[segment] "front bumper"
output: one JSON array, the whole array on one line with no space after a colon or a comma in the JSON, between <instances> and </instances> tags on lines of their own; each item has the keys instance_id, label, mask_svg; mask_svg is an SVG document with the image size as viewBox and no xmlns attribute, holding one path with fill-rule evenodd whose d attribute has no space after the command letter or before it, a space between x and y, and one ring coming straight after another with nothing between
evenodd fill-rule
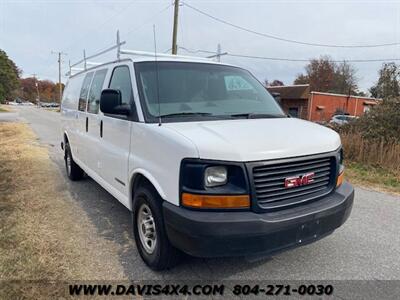
<instances>
[{"instance_id":1,"label":"front bumper","mask_svg":"<svg viewBox=\"0 0 400 300\"><path fill-rule=\"evenodd\" d=\"M354 197L354 189L349 183L345 182L332 193L319 200L309 204L273 213L255 213L250 211L232 212L211 212L191 210L176 206L164 201L163 205L164 219L167 233L170 241L177 248L190 255L201 257L219 257L257 255L266 255L311 243L328 235L343 224L349 216L352 208Z\"/></svg>"}]
</instances>

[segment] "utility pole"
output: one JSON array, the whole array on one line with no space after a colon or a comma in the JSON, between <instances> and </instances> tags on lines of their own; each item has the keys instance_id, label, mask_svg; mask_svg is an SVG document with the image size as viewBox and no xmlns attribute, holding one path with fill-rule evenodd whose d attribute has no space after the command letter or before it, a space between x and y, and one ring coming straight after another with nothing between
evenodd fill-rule
<instances>
[{"instance_id":1,"label":"utility pole","mask_svg":"<svg viewBox=\"0 0 400 300\"><path fill-rule=\"evenodd\" d=\"M178 23L179 5L179 0L175 0L174 5L174 17L173 28L172 47L172 54L175 55L177 54L177 41Z\"/></svg>"},{"instance_id":2,"label":"utility pole","mask_svg":"<svg viewBox=\"0 0 400 300\"><path fill-rule=\"evenodd\" d=\"M58 55L59 75L59 83L58 81L59 87L59 102L61 105L62 96L62 92L61 75L61 62L62 64L61 56L63 55L67 55L67 54L60 51L57 52L55 51L50 52L53 54L57 54Z\"/></svg>"},{"instance_id":3,"label":"utility pole","mask_svg":"<svg viewBox=\"0 0 400 300\"><path fill-rule=\"evenodd\" d=\"M206 57L209 58L216 58L219 63L221 60L221 56L228 55L228 52L222 52L221 46L219 43L217 46L217 50L216 54L208 56Z\"/></svg>"},{"instance_id":4,"label":"utility pole","mask_svg":"<svg viewBox=\"0 0 400 300\"><path fill-rule=\"evenodd\" d=\"M221 58L220 60L221 56L221 46L219 43L217 46L217 61L220 62Z\"/></svg>"},{"instance_id":5,"label":"utility pole","mask_svg":"<svg viewBox=\"0 0 400 300\"><path fill-rule=\"evenodd\" d=\"M35 80L35 84L37 92L37 102L36 100L37 105L40 105L40 97L38 85L37 74L36 73L32 74L32 75Z\"/></svg>"}]
</instances>

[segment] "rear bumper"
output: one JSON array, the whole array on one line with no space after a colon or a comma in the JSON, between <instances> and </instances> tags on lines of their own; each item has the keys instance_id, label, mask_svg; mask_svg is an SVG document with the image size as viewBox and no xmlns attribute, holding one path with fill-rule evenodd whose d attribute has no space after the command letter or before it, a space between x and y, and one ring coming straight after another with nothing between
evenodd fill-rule
<instances>
[{"instance_id":1,"label":"rear bumper","mask_svg":"<svg viewBox=\"0 0 400 300\"><path fill-rule=\"evenodd\" d=\"M304 245L315 241L328 235L343 224L349 216L352 208L354 197L354 188L345 181L341 186L328 196L306 205L278 212L261 214L252 212L209 212L190 210L173 205L165 201L163 205L164 218L168 237L174 246L191 255L201 257L218 257L269 254Z\"/></svg>"}]
</instances>

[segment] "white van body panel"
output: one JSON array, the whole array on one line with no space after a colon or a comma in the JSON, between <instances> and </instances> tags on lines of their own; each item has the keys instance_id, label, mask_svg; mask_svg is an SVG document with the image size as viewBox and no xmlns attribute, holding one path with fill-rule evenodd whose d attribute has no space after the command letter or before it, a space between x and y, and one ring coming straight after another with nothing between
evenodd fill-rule
<instances>
[{"instance_id":1,"label":"white van body panel","mask_svg":"<svg viewBox=\"0 0 400 300\"><path fill-rule=\"evenodd\" d=\"M180 168L181 162L183 158L198 158L199 156L197 149L192 141L174 130L169 129L167 126L155 124L134 123L132 133L132 146L129 161L131 180L137 174L142 174L154 185L162 198L176 205L179 205L179 190Z\"/></svg>"}]
</instances>

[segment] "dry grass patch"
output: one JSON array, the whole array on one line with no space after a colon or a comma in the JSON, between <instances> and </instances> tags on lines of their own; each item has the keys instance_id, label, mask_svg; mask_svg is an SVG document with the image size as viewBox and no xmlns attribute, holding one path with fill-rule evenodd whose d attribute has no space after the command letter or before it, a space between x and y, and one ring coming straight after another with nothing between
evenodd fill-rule
<instances>
[{"instance_id":1,"label":"dry grass patch","mask_svg":"<svg viewBox=\"0 0 400 300\"><path fill-rule=\"evenodd\" d=\"M388 142L383 140L370 140L363 138L360 134L350 133L341 134L341 138L344 150L345 163L347 168L346 175L351 182L367 187L370 187L378 190L392 192L400 194L400 144L395 141Z\"/></svg>"},{"instance_id":2,"label":"dry grass patch","mask_svg":"<svg viewBox=\"0 0 400 300\"><path fill-rule=\"evenodd\" d=\"M27 125L20 123L0 123L0 280L2 281L0 289L0 299L4 293L11 293L11 290L6 290L7 282L14 280L123 280L123 270L117 258L119 249L117 245L98 236L95 228L81 207L72 200L67 190L60 175L49 158L47 149L38 145L36 137ZM39 298L40 289L26 289L30 298ZM14 295L19 295L20 290Z\"/></svg>"},{"instance_id":3,"label":"dry grass patch","mask_svg":"<svg viewBox=\"0 0 400 300\"><path fill-rule=\"evenodd\" d=\"M11 110L3 105L0 105L0 113L3 112L11 112Z\"/></svg>"}]
</instances>

